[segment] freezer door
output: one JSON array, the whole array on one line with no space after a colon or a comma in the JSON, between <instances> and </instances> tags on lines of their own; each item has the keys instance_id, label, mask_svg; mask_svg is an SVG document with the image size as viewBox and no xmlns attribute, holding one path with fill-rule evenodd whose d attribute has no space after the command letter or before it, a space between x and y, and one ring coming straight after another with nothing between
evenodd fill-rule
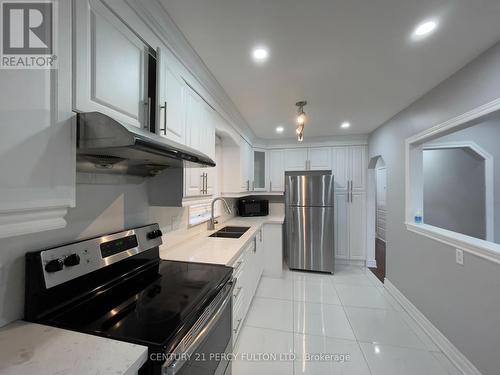
<instances>
[{"instance_id":1,"label":"freezer door","mask_svg":"<svg viewBox=\"0 0 500 375\"><path fill-rule=\"evenodd\" d=\"M288 264L291 269L305 270L334 273L334 211L333 207L299 207L287 206L287 236Z\"/></svg>"},{"instance_id":2,"label":"freezer door","mask_svg":"<svg viewBox=\"0 0 500 375\"><path fill-rule=\"evenodd\" d=\"M334 206L334 176L330 174L312 174L294 175L286 175L286 204L292 206Z\"/></svg>"}]
</instances>

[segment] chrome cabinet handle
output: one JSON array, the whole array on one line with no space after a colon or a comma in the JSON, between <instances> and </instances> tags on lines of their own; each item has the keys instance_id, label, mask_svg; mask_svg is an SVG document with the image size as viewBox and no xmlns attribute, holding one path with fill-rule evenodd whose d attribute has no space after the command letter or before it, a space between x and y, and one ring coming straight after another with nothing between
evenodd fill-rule
<instances>
[{"instance_id":1,"label":"chrome cabinet handle","mask_svg":"<svg viewBox=\"0 0 500 375\"><path fill-rule=\"evenodd\" d=\"M235 334L238 333L239 329L241 325L242 320L241 318L236 321L238 322L236 327L233 330Z\"/></svg>"},{"instance_id":2,"label":"chrome cabinet handle","mask_svg":"<svg viewBox=\"0 0 500 375\"><path fill-rule=\"evenodd\" d=\"M235 266L233 272L237 272L241 266L243 262L244 261L239 261L236 266L236 268Z\"/></svg>"},{"instance_id":3,"label":"chrome cabinet handle","mask_svg":"<svg viewBox=\"0 0 500 375\"><path fill-rule=\"evenodd\" d=\"M208 189L207 179L208 175L205 171L204 176L204 194L208 194L208 190L207 192Z\"/></svg>"},{"instance_id":4,"label":"chrome cabinet handle","mask_svg":"<svg viewBox=\"0 0 500 375\"><path fill-rule=\"evenodd\" d=\"M204 174L203 172L201 176L200 174L201 181L200 194L204 194Z\"/></svg>"},{"instance_id":5,"label":"chrome cabinet handle","mask_svg":"<svg viewBox=\"0 0 500 375\"><path fill-rule=\"evenodd\" d=\"M161 133L162 131L164 135L166 135L167 129L167 101L165 101L163 106L159 106L161 107L159 108L164 110L164 115L163 128L159 129Z\"/></svg>"},{"instance_id":6,"label":"chrome cabinet handle","mask_svg":"<svg viewBox=\"0 0 500 375\"><path fill-rule=\"evenodd\" d=\"M261 243L263 239L262 230L261 228L259 232L260 236L260 241Z\"/></svg>"},{"instance_id":7,"label":"chrome cabinet handle","mask_svg":"<svg viewBox=\"0 0 500 375\"><path fill-rule=\"evenodd\" d=\"M236 301L239 295L240 295L243 288L244 287L238 287L237 290L237 292L233 294L233 297Z\"/></svg>"},{"instance_id":8,"label":"chrome cabinet handle","mask_svg":"<svg viewBox=\"0 0 500 375\"><path fill-rule=\"evenodd\" d=\"M271 193L272 189L272 181L270 181L270 188L269 190Z\"/></svg>"},{"instance_id":9,"label":"chrome cabinet handle","mask_svg":"<svg viewBox=\"0 0 500 375\"><path fill-rule=\"evenodd\" d=\"M255 235L254 240L254 245L253 252L256 253L257 251L257 238Z\"/></svg>"},{"instance_id":10,"label":"chrome cabinet handle","mask_svg":"<svg viewBox=\"0 0 500 375\"><path fill-rule=\"evenodd\" d=\"M255 182L253 179L252 184L252 191L255 191Z\"/></svg>"},{"instance_id":11,"label":"chrome cabinet handle","mask_svg":"<svg viewBox=\"0 0 500 375\"><path fill-rule=\"evenodd\" d=\"M149 130L150 128L150 115L151 99L149 96L147 100L144 104L145 108L144 126L143 126L144 128Z\"/></svg>"}]
</instances>

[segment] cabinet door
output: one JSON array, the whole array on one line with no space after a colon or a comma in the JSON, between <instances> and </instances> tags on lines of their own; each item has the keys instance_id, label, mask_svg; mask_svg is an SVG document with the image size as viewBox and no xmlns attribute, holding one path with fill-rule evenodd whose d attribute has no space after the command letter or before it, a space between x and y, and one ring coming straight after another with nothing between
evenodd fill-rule
<instances>
[{"instance_id":1,"label":"cabinet door","mask_svg":"<svg viewBox=\"0 0 500 375\"><path fill-rule=\"evenodd\" d=\"M137 127L145 126L145 121L147 109L147 100L145 96L145 69L146 45L99 0L80 0L74 2L74 62L74 107L76 111L87 112L96 111L104 113L115 119Z\"/></svg>"},{"instance_id":2,"label":"cabinet door","mask_svg":"<svg viewBox=\"0 0 500 375\"><path fill-rule=\"evenodd\" d=\"M251 157L252 150L250 145L242 137L240 147L240 173L241 181L240 185L241 191L250 191L252 182L250 177Z\"/></svg>"},{"instance_id":3,"label":"cabinet door","mask_svg":"<svg viewBox=\"0 0 500 375\"><path fill-rule=\"evenodd\" d=\"M349 205L349 255L351 260L365 260L366 234L366 213L365 204L366 198L365 193L353 193L351 199L352 201Z\"/></svg>"},{"instance_id":4,"label":"cabinet door","mask_svg":"<svg viewBox=\"0 0 500 375\"><path fill-rule=\"evenodd\" d=\"M166 51L166 47L162 47L160 55L160 80L159 84L160 96L158 103L160 107L160 112L158 128L161 136L182 144L186 144L186 114L184 96L185 84L180 75L176 74L173 69L175 69L172 60Z\"/></svg>"},{"instance_id":5,"label":"cabinet door","mask_svg":"<svg viewBox=\"0 0 500 375\"><path fill-rule=\"evenodd\" d=\"M266 178L267 172L267 159L265 150L256 150L256 148L253 152L253 191L265 191L267 186Z\"/></svg>"},{"instance_id":6,"label":"cabinet door","mask_svg":"<svg viewBox=\"0 0 500 375\"><path fill-rule=\"evenodd\" d=\"M284 153L282 150L272 150L268 152L269 162L269 191L274 192L280 192L284 191L284 163L283 159Z\"/></svg>"},{"instance_id":7,"label":"cabinet door","mask_svg":"<svg viewBox=\"0 0 500 375\"><path fill-rule=\"evenodd\" d=\"M332 155L332 160L331 165L334 176L335 182L335 191L343 191L347 190L348 171L348 167L349 151L348 147L333 147L331 151Z\"/></svg>"},{"instance_id":8,"label":"cabinet door","mask_svg":"<svg viewBox=\"0 0 500 375\"><path fill-rule=\"evenodd\" d=\"M193 91L186 87L186 138L188 146L200 151L203 147L202 143L202 139L201 114L202 116L201 98ZM184 168L184 180L185 184L184 197L197 196L201 195L204 182L204 173L206 172L205 168Z\"/></svg>"},{"instance_id":9,"label":"cabinet door","mask_svg":"<svg viewBox=\"0 0 500 375\"><path fill-rule=\"evenodd\" d=\"M349 259L349 213L348 192L337 192L335 195L335 253L337 258L344 259Z\"/></svg>"},{"instance_id":10,"label":"cabinet door","mask_svg":"<svg viewBox=\"0 0 500 375\"><path fill-rule=\"evenodd\" d=\"M353 191L366 191L366 180L367 160L366 146L353 146L349 148L350 160L349 166L350 168L350 179L353 185Z\"/></svg>"},{"instance_id":11,"label":"cabinet door","mask_svg":"<svg viewBox=\"0 0 500 375\"><path fill-rule=\"evenodd\" d=\"M331 170L331 149L328 147L320 147L318 148L308 148L308 169L313 170Z\"/></svg>"},{"instance_id":12,"label":"cabinet door","mask_svg":"<svg viewBox=\"0 0 500 375\"><path fill-rule=\"evenodd\" d=\"M285 150L285 156L284 158L285 162L285 171L299 171L306 170L307 152L307 148L301 149L293 149Z\"/></svg>"}]
</instances>

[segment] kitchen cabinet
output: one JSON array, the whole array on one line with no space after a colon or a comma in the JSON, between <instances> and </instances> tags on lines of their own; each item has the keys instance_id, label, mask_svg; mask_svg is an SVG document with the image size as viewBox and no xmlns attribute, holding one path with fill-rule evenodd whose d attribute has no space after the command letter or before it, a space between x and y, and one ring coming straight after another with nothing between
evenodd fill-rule
<instances>
[{"instance_id":1,"label":"kitchen cabinet","mask_svg":"<svg viewBox=\"0 0 500 375\"><path fill-rule=\"evenodd\" d=\"M73 86L74 110L80 112L90 112L95 111L103 113L121 122L138 127L149 127L147 114L148 110L147 85L147 54L148 46L134 33L100 0L83 0L71 2L74 6L73 19L74 28L73 32L74 42L73 48L74 56L73 64L74 68Z\"/></svg>"},{"instance_id":2,"label":"kitchen cabinet","mask_svg":"<svg viewBox=\"0 0 500 375\"><path fill-rule=\"evenodd\" d=\"M287 149L285 151L285 171L321 170L327 170L331 169L331 151L330 147L319 147L315 148L309 148Z\"/></svg>"},{"instance_id":3,"label":"kitchen cabinet","mask_svg":"<svg viewBox=\"0 0 500 375\"><path fill-rule=\"evenodd\" d=\"M0 172L3 180L0 186L0 238L4 238L66 227L65 216L70 208L75 206L76 167L75 116L72 111L71 90L72 75L71 36L71 2L59 2L56 15L58 24L57 52L58 70L42 69L7 69L1 71L0 104L0 114L2 129L0 140ZM2 269L4 282L8 276L6 268Z\"/></svg>"},{"instance_id":4,"label":"kitchen cabinet","mask_svg":"<svg viewBox=\"0 0 500 375\"><path fill-rule=\"evenodd\" d=\"M253 182L253 150L251 146L247 141L242 138L240 148L240 164L241 186L241 191L249 192L253 190L252 188Z\"/></svg>"},{"instance_id":5,"label":"kitchen cabinet","mask_svg":"<svg viewBox=\"0 0 500 375\"><path fill-rule=\"evenodd\" d=\"M308 161L307 170L331 170L331 147L319 147L317 148L308 148Z\"/></svg>"},{"instance_id":6,"label":"kitchen cabinet","mask_svg":"<svg viewBox=\"0 0 500 375\"><path fill-rule=\"evenodd\" d=\"M336 258L347 260L365 260L366 238L366 193L359 193L357 192L351 193L347 191L340 191L335 193L335 248Z\"/></svg>"},{"instance_id":7,"label":"kitchen cabinet","mask_svg":"<svg viewBox=\"0 0 500 375\"><path fill-rule=\"evenodd\" d=\"M186 142L188 146L206 154L213 159L215 158L215 126L214 121L215 115L213 109L193 90L187 86L185 87L186 113ZM184 168L184 197L203 196L208 196L213 195L215 168Z\"/></svg>"},{"instance_id":8,"label":"kitchen cabinet","mask_svg":"<svg viewBox=\"0 0 500 375\"><path fill-rule=\"evenodd\" d=\"M284 150L271 150L267 152L269 161L268 163L269 175L269 192L284 192Z\"/></svg>"},{"instance_id":9,"label":"kitchen cabinet","mask_svg":"<svg viewBox=\"0 0 500 375\"><path fill-rule=\"evenodd\" d=\"M254 149L253 152L253 184L252 182L253 191L266 191L267 187L267 179L268 181L267 173L268 169L267 162L267 158L266 151L261 149Z\"/></svg>"},{"instance_id":10,"label":"kitchen cabinet","mask_svg":"<svg viewBox=\"0 0 500 375\"><path fill-rule=\"evenodd\" d=\"M182 144L186 144L186 116L185 95L186 85L178 71L176 71L174 61L166 47L162 46L159 50L160 52L159 67L159 98L158 102L159 108L159 113L158 134L166 138Z\"/></svg>"},{"instance_id":11,"label":"kitchen cabinet","mask_svg":"<svg viewBox=\"0 0 500 375\"><path fill-rule=\"evenodd\" d=\"M332 147L332 160L331 164L332 168L332 173L334 174L335 182L335 190L337 191L341 190L345 192L348 188L349 170L348 166L349 154L349 147Z\"/></svg>"},{"instance_id":12,"label":"kitchen cabinet","mask_svg":"<svg viewBox=\"0 0 500 375\"><path fill-rule=\"evenodd\" d=\"M233 337L235 342L241 330L243 322L250 306L258 286L264 267L264 240L262 227L245 247L240 256L233 264L233 276L236 280L236 284L233 291Z\"/></svg>"},{"instance_id":13,"label":"kitchen cabinet","mask_svg":"<svg viewBox=\"0 0 500 375\"><path fill-rule=\"evenodd\" d=\"M365 146L351 146L349 149L349 157L350 163L349 167L350 171L351 189L354 191L366 191L367 160L367 151Z\"/></svg>"},{"instance_id":14,"label":"kitchen cabinet","mask_svg":"<svg viewBox=\"0 0 500 375\"><path fill-rule=\"evenodd\" d=\"M289 149L285 150L285 154L284 158L285 162L285 171L300 171L308 169L306 165L307 163L307 148L298 148L296 149Z\"/></svg>"}]
</instances>

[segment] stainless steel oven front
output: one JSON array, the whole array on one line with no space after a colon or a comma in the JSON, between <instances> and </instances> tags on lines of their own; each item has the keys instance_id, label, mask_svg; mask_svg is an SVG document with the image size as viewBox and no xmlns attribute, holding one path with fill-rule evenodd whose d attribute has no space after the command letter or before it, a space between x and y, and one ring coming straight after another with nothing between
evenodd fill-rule
<instances>
[{"instance_id":1,"label":"stainless steel oven front","mask_svg":"<svg viewBox=\"0 0 500 375\"><path fill-rule=\"evenodd\" d=\"M163 365L162 370L162 374L169 375L186 375L190 374L209 375L231 375L232 337L232 292L234 285L234 281L229 281L218 294L189 331L171 353L166 354L167 359Z\"/></svg>"}]
</instances>

